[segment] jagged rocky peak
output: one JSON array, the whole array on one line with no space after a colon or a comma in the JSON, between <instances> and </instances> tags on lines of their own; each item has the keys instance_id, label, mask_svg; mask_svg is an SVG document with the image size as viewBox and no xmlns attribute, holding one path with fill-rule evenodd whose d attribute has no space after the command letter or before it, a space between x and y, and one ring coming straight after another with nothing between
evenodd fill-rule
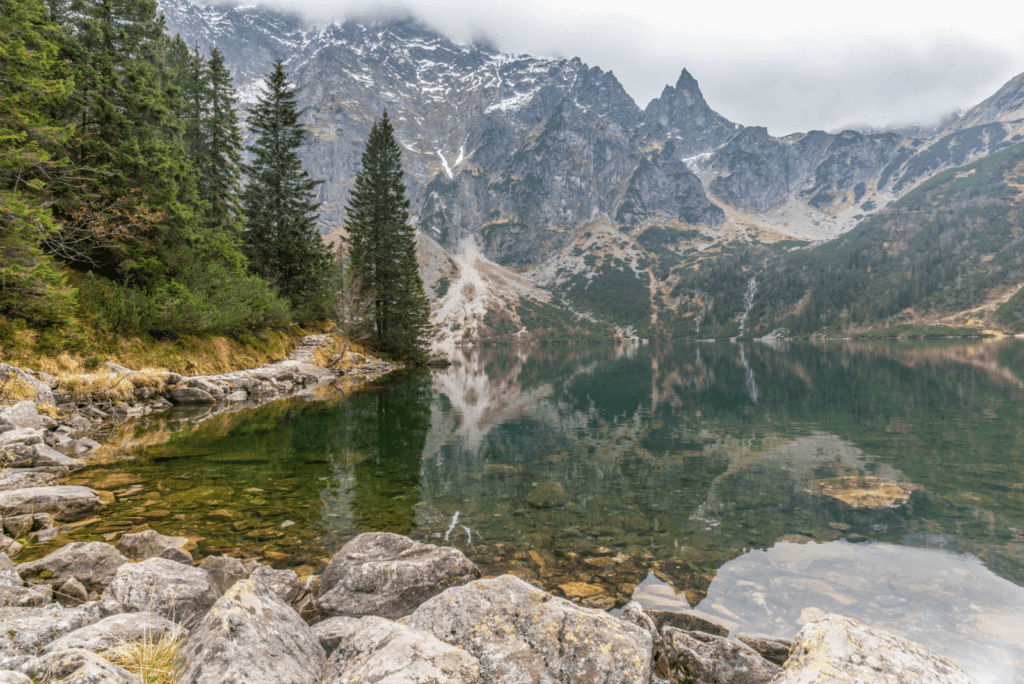
<instances>
[{"instance_id":1,"label":"jagged rocky peak","mask_svg":"<svg viewBox=\"0 0 1024 684\"><path fill-rule=\"evenodd\" d=\"M695 78L684 68L675 86L666 86L660 97L651 101L643 113L648 136L655 138L673 137L681 140L686 151L690 156L714 151L743 128L733 123L713 110L707 103Z\"/></svg>"},{"instance_id":2,"label":"jagged rocky peak","mask_svg":"<svg viewBox=\"0 0 1024 684\"><path fill-rule=\"evenodd\" d=\"M999 122L1016 124L1015 129L1021 127L1024 122L1024 73L1016 76L1005 84L993 95L969 110L947 128L945 132L949 133L972 127Z\"/></svg>"}]
</instances>

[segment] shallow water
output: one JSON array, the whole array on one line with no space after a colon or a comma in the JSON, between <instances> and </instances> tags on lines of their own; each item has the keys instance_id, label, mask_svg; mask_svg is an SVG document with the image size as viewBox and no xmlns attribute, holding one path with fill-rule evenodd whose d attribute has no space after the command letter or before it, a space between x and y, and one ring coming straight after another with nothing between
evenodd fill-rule
<instances>
[{"instance_id":1,"label":"shallow water","mask_svg":"<svg viewBox=\"0 0 1024 684\"><path fill-rule=\"evenodd\" d=\"M488 574L510 572L601 609L622 605L651 573L694 606L704 600L722 566L754 549L772 549L779 540L875 542L971 555L1012 586L1024 584L1024 341L1009 339L983 342L664 343L522 349L499 347L461 351L446 371L390 376L349 397L291 400L194 423L171 415L125 423L114 437L138 456L132 461L89 469L75 479L116 495L103 520L74 533L74 539L96 539L142 525L196 538L196 553L260 556L282 566L315 568L360 530L388 530L461 548ZM914 492L905 504L882 510L852 508L823 493L822 483L843 476L873 477L903 483ZM797 555L824 546L795 545ZM796 631L793 620L778 628Z\"/></svg>"}]
</instances>

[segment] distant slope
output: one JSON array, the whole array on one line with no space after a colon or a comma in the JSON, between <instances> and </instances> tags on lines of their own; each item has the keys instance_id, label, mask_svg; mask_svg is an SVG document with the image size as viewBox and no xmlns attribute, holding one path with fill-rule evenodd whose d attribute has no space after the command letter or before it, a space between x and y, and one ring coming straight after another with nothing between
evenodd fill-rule
<instances>
[{"instance_id":1,"label":"distant slope","mask_svg":"<svg viewBox=\"0 0 1024 684\"><path fill-rule=\"evenodd\" d=\"M1024 330L1022 294L1006 302L1024 283L1024 143L972 163L940 173L837 240L812 249L797 251L769 264L760 277L759 290L750 314L753 330L761 335L781 326L796 334L863 330L873 326L896 323L965 323L972 319L976 324Z\"/></svg>"}]
</instances>

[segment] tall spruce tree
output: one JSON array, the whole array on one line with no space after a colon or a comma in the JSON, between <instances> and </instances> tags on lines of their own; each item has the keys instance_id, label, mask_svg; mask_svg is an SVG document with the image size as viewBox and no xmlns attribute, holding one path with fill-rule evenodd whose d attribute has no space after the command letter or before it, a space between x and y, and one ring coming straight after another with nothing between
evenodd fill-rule
<instances>
[{"instance_id":1,"label":"tall spruce tree","mask_svg":"<svg viewBox=\"0 0 1024 684\"><path fill-rule=\"evenodd\" d=\"M209 203L209 220L240 237L242 229L240 198L241 152L243 147L236 110L237 96L230 72L225 66L223 55L215 45L211 51L205 72L208 98L208 118L204 121L207 145L207 162L204 171L204 181L200 188L201 197Z\"/></svg>"},{"instance_id":2,"label":"tall spruce tree","mask_svg":"<svg viewBox=\"0 0 1024 684\"><path fill-rule=\"evenodd\" d=\"M333 260L316 227L318 216L315 190L323 182L312 179L302 166L298 151L304 145L306 132L298 121L299 115L294 88L289 82L282 63L279 59L266 79L266 88L248 118L249 128L257 138L250 148L254 161L245 167L249 178L241 199L246 222L244 246L252 272L273 284L291 303L299 320L311 320L328 316L332 304Z\"/></svg>"},{"instance_id":3,"label":"tall spruce tree","mask_svg":"<svg viewBox=\"0 0 1024 684\"><path fill-rule=\"evenodd\" d=\"M386 111L371 130L347 208L347 223L351 275L365 296L374 299L375 344L378 349L393 356L418 361L425 360L429 322L429 306L418 270L413 229L408 222L410 201L406 198L400 149Z\"/></svg>"},{"instance_id":4,"label":"tall spruce tree","mask_svg":"<svg viewBox=\"0 0 1024 684\"><path fill-rule=\"evenodd\" d=\"M55 188L70 184L71 169L62 151L73 135L73 128L55 119L52 112L72 91L72 83L67 79L57 58L60 37L58 27L48 20L46 8L41 0L0 0L0 116L0 316L13 316L44 323L61 322L73 312L74 292L66 286L63 275L42 250L42 241L59 230L50 209Z\"/></svg>"}]
</instances>

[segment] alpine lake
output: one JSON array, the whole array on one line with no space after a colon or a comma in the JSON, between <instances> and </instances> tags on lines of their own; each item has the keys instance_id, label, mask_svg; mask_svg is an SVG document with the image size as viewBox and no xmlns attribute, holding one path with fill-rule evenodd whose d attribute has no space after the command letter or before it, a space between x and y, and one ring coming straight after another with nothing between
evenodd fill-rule
<instances>
[{"instance_id":1,"label":"alpine lake","mask_svg":"<svg viewBox=\"0 0 1024 684\"><path fill-rule=\"evenodd\" d=\"M390 531L461 549L488 576L509 573L590 607L615 611L632 598L659 608L697 607L733 628L792 638L804 623L826 613L838 612L919 642L951 658L982 682L1024 681L1024 339L974 341L659 342L593 346L484 347L455 350L451 367L441 371L391 374L371 384L213 414L176 410L118 424L108 439L135 456L77 472L71 481L110 493L102 518L62 536L64 540L111 540L120 532L150 528L191 539L193 556L225 555L259 559L306 574L320 570L343 543L362 531Z\"/></svg>"}]
</instances>

